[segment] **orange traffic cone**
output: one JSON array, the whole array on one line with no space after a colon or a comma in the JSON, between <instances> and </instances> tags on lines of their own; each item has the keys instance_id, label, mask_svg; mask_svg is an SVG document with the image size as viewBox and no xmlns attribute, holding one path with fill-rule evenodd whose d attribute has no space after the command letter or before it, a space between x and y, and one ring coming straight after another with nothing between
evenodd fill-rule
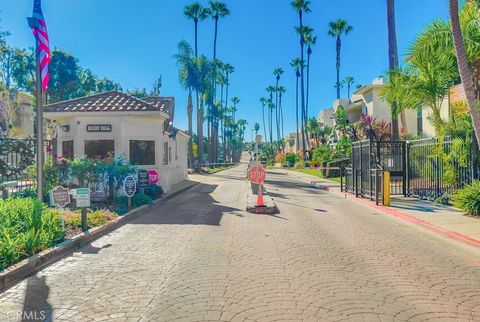
<instances>
[{"instance_id":1,"label":"orange traffic cone","mask_svg":"<svg viewBox=\"0 0 480 322\"><path fill-rule=\"evenodd\" d=\"M256 207L263 207L265 206L263 198L263 185L259 185L258 188L257 198L257 202Z\"/></svg>"}]
</instances>

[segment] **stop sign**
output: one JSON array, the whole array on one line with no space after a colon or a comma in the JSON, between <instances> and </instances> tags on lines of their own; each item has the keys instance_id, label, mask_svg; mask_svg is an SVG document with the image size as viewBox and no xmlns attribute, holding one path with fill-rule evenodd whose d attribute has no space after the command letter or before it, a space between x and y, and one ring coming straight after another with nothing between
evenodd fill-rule
<instances>
[{"instance_id":1,"label":"stop sign","mask_svg":"<svg viewBox=\"0 0 480 322\"><path fill-rule=\"evenodd\" d=\"M249 177L251 182L254 183L259 184L263 184L263 183L265 179L265 170L260 166L253 166L249 171Z\"/></svg>"}]
</instances>

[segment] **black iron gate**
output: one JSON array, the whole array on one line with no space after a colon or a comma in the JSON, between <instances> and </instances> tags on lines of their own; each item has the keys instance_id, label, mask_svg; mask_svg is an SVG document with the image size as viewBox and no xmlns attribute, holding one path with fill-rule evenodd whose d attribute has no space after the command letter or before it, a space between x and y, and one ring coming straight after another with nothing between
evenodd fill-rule
<instances>
[{"instance_id":1,"label":"black iron gate","mask_svg":"<svg viewBox=\"0 0 480 322\"><path fill-rule=\"evenodd\" d=\"M383 173L386 171L390 172L391 178L390 189L392 195L406 195L407 191L407 185L406 180L407 176L406 169L406 143L403 141L379 141L363 140L365 141L354 142L352 145L351 166L344 169L345 183L345 190L356 195L375 200L382 199Z\"/></svg>"}]
</instances>

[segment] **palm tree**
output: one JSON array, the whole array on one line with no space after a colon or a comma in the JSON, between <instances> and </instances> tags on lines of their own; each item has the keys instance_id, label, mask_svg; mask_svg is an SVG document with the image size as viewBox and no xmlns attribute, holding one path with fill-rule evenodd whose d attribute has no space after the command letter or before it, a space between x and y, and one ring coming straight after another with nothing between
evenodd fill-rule
<instances>
[{"instance_id":1,"label":"palm tree","mask_svg":"<svg viewBox=\"0 0 480 322\"><path fill-rule=\"evenodd\" d=\"M473 125L477 142L480 142L480 113L477 107L472 72L468 61L459 17L458 0L449 0L449 7L453 37L454 44L460 76L466 96L468 105L471 115Z\"/></svg>"},{"instance_id":2,"label":"palm tree","mask_svg":"<svg viewBox=\"0 0 480 322\"><path fill-rule=\"evenodd\" d=\"M290 65L294 68L295 73L296 77L296 150L298 153L299 149L299 144L300 140L299 133L299 119L298 115L299 105L299 79L301 75L300 71L302 63L300 58L296 58L292 60ZM302 132L302 138L303 136L303 130Z\"/></svg>"},{"instance_id":3,"label":"palm tree","mask_svg":"<svg viewBox=\"0 0 480 322\"><path fill-rule=\"evenodd\" d=\"M270 131L269 135L270 139L270 143L273 143L273 111L275 108L276 107L274 103L273 102L273 93L277 92L275 87L270 85L266 89L267 93L269 93L269 101L268 103L269 107L269 111L270 111L268 119L269 121L269 131ZM271 106L272 104L273 106L273 107Z\"/></svg>"},{"instance_id":4,"label":"palm tree","mask_svg":"<svg viewBox=\"0 0 480 322\"><path fill-rule=\"evenodd\" d=\"M184 10L184 15L188 18L193 20L194 21L195 33L195 57L198 57L198 25L199 21L202 21L209 17L211 13L210 9L202 7L201 3L195 2L191 4L186 6Z\"/></svg>"},{"instance_id":5,"label":"palm tree","mask_svg":"<svg viewBox=\"0 0 480 322\"><path fill-rule=\"evenodd\" d=\"M188 123L189 144L188 148L188 152L189 166L194 167L193 143L192 141L193 137L193 115L192 92L196 85L196 77L195 73L196 71L194 62L193 51L190 45L186 41L182 41L177 45L178 53L175 57L177 61L177 65L179 69L179 80L181 84L188 92L188 103L187 107Z\"/></svg>"},{"instance_id":6,"label":"palm tree","mask_svg":"<svg viewBox=\"0 0 480 322\"><path fill-rule=\"evenodd\" d=\"M283 96L286 92L286 88L284 86L280 86L277 88L277 92L279 96L279 102L278 104L279 114L281 134L281 137L283 140L284 136L284 126L283 113L282 100Z\"/></svg>"},{"instance_id":7,"label":"palm tree","mask_svg":"<svg viewBox=\"0 0 480 322\"><path fill-rule=\"evenodd\" d=\"M232 97L231 101L233 105L232 108L232 118L235 123L235 115L238 110L237 104L238 105L240 101L241 100L237 97Z\"/></svg>"},{"instance_id":8,"label":"palm tree","mask_svg":"<svg viewBox=\"0 0 480 322\"><path fill-rule=\"evenodd\" d=\"M305 115L305 89L304 70L305 64L304 53L305 41L303 31L300 34L300 59L301 63L300 68L300 79L301 105L302 115ZM291 4L294 9L298 14L299 18L299 27L298 25L299 30L303 30L303 14L310 12L310 1L306 0L294 0ZM305 137L305 127L302 123L302 140L303 142L304 154L307 147Z\"/></svg>"},{"instance_id":9,"label":"palm tree","mask_svg":"<svg viewBox=\"0 0 480 322\"><path fill-rule=\"evenodd\" d=\"M329 28L328 35L332 37L336 38L336 59L337 83L336 81L337 87L337 99L341 98L340 97L340 77L341 55L341 43L342 45L341 39L342 35L346 35L350 33L353 29L353 27L349 25L345 20L339 19L337 21L333 21L329 23Z\"/></svg>"},{"instance_id":10,"label":"palm tree","mask_svg":"<svg viewBox=\"0 0 480 322\"><path fill-rule=\"evenodd\" d=\"M279 117L280 119L278 105L279 94L278 92L279 82L284 72L282 68L278 67L276 68L275 68L273 73L275 77L276 81L275 90L275 97L276 115L277 135L277 139L279 142L280 138L280 126Z\"/></svg>"},{"instance_id":11,"label":"palm tree","mask_svg":"<svg viewBox=\"0 0 480 322\"><path fill-rule=\"evenodd\" d=\"M265 106L266 106L268 101L266 97L261 97L260 100L260 102L262 106L262 115L263 121L264 137L265 135L264 139L267 140L267 129L265 123Z\"/></svg>"},{"instance_id":12,"label":"palm tree","mask_svg":"<svg viewBox=\"0 0 480 322\"><path fill-rule=\"evenodd\" d=\"M348 97L350 100L351 87L355 82L354 78L351 76L347 76L344 81L347 85L347 91Z\"/></svg>"},{"instance_id":13,"label":"palm tree","mask_svg":"<svg viewBox=\"0 0 480 322\"><path fill-rule=\"evenodd\" d=\"M217 47L218 27L218 23L219 19L227 16L230 14L230 10L227 7L225 3L218 1L210 1L210 12L211 16L214 20L215 27L214 28L214 40L213 57L214 61L216 60L217 56ZM215 89L216 89L216 69L215 67L214 73L214 77L213 77Z\"/></svg>"},{"instance_id":14,"label":"palm tree","mask_svg":"<svg viewBox=\"0 0 480 322\"><path fill-rule=\"evenodd\" d=\"M260 125L259 123L255 123L254 126L255 135L258 135L258 133L260 129Z\"/></svg>"},{"instance_id":15,"label":"palm tree","mask_svg":"<svg viewBox=\"0 0 480 322\"><path fill-rule=\"evenodd\" d=\"M225 94L225 111L228 110L228 105L229 99L228 101L230 81L230 75L235 71L234 67L231 64L227 63L223 65L223 66L225 74L225 87L226 85ZM224 161L226 157L227 148L226 145L227 137L225 132L224 131L223 141Z\"/></svg>"},{"instance_id":16,"label":"palm tree","mask_svg":"<svg viewBox=\"0 0 480 322\"><path fill-rule=\"evenodd\" d=\"M314 29L308 26L304 26L304 36L305 42L307 46L307 63L306 70L307 68L306 91L306 101L305 110L304 114L303 119L305 123L304 128L305 126L305 134L307 138L309 137L308 132L308 128L307 124L309 116L309 98L310 76L310 62L312 52L312 48L316 43L317 37L312 35Z\"/></svg>"},{"instance_id":17,"label":"palm tree","mask_svg":"<svg viewBox=\"0 0 480 322\"><path fill-rule=\"evenodd\" d=\"M199 21L202 21L209 17L210 13L210 10L201 6L197 1L191 4L186 6L184 10L184 15L188 18L194 20L195 40L195 52L196 66L198 67L199 60L197 62L198 54L198 25ZM201 166L203 155L203 129L197 128L198 144L198 148L199 166ZM201 111L200 103L200 99L198 90L196 90L197 121L197 126L201 124L203 127L203 111ZM201 157L199 156L201 151ZM200 137L200 132L202 134ZM202 147L200 150L200 146Z\"/></svg>"},{"instance_id":18,"label":"palm tree","mask_svg":"<svg viewBox=\"0 0 480 322\"><path fill-rule=\"evenodd\" d=\"M398 70L399 65L398 50L396 33L395 12L395 7L394 0L387 0L387 14L388 36L389 58L389 70L391 71ZM392 113L392 121L391 125L392 131L392 140L398 140L400 133L398 121L398 114ZM401 111L402 128L407 132L407 126L405 112ZM392 111L396 110L395 106L392 106Z\"/></svg>"},{"instance_id":19,"label":"palm tree","mask_svg":"<svg viewBox=\"0 0 480 322\"><path fill-rule=\"evenodd\" d=\"M202 167L204 153L203 144L203 133L204 113L205 105L209 105L211 101L213 94L212 92L211 81L213 69L213 63L209 61L207 57L203 55L195 58L196 81L196 91L201 94L200 102L199 106L197 110L197 126L198 148L198 158L199 162L198 167Z\"/></svg>"}]
</instances>

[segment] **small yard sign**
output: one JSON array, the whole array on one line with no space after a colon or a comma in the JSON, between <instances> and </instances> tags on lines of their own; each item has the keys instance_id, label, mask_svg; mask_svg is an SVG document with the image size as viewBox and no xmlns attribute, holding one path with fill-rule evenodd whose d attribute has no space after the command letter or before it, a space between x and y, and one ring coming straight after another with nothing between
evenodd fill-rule
<instances>
[{"instance_id":1,"label":"small yard sign","mask_svg":"<svg viewBox=\"0 0 480 322\"><path fill-rule=\"evenodd\" d=\"M64 208L66 205L70 203L70 196L69 191L68 189L61 186L57 186L57 187L51 190L50 193L50 200L51 204L55 206L60 208Z\"/></svg>"},{"instance_id":2,"label":"small yard sign","mask_svg":"<svg viewBox=\"0 0 480 322\"><path fill-rule=\"evenodd\" d=\"M126 196L130 198L133 197L136 191L136 181L134 177L132 176L127 176L124 181L123 187L124 193L125 191Z\"/></svg>"},{"instance_id":3,"label":"small yard sign","mask_svg":"<svg viewBox=\"0 0 480 322\"><path fill-rule=\"evenodd\" d=\"M90 189L88 188L77 188L76 191L76 206L79 208L86 207L90 207Z\"/></svg>"},{"instance_id":4,"label":"small yard sign","mask_svg":"<svg viewBox=\"0 0 480 322\"><path fill-rule=\"evenodd\" d=\"M141 189L145 189L149 187L150 182L149 177L149 173L146 171L139 171L138 174L138 188Z\"/></svg>"}]
</instances>

